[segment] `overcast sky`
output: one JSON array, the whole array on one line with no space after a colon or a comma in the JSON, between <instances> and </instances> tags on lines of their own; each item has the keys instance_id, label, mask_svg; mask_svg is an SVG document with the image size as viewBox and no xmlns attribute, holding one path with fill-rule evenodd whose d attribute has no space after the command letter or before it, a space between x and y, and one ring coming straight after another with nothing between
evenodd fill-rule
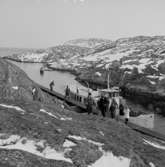
<instances>
[{"instance_id":1,"label":"overcast sky","mask_svg":"<svg viewBox=\"0 0 165 167\"><path fill-rule=\"evenodd\" d=\"M98 38L115 39L123 37L127 37L141 35L165 35L165 0L0 0L0 47L23 47L44 48L57 45L69 40L79 38L87 38L94 37Z\"/></svg>"}]
</instances>

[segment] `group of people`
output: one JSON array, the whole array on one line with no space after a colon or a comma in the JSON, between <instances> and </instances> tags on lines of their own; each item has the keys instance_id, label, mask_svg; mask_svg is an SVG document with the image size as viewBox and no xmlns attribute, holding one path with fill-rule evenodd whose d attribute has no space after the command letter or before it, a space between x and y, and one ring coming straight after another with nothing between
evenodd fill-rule
<instances>
[{"instance_id":1,"label":"group of people","mask_svg":"<svg viewBox=\"0 0 165 167\"><path fill-rule=\"evenodd\" d=\"M120 115L121 116L125 118L125 123L127 124L129 119L130 111L129 107L126 105L121 104L123 103L118 104L115 99L116 98L110 98L110 99L104 95L101 95L101 96L97 102L96 106L97 106L99 110L100 110L103 117L107 117L106 116L108 112L109 114L112 119L118 119ZM94 100L93 99L90 92L89 91L86 101L86 107L88 114L91 114L93 111ZM70 98L70 89L68 85L67 84L65 91L65 98ZM54 81L51 81L49 85L50 86L50 90L53 91L54 83ZM36 99L36 97L35 95L37 94L35 91L34 95L34 99ZM79 91L78 88L76 93L79 94Z\"/></svg>"},{"instance_id":2,"label":"group of people","mask_svg":"<svg viewBox=\"0 0 165 167\"><path fill-rule=\"evenodd\" d=\"M113 119L118 119L119 117L120 116L125 118L125 123L127 124L129 119L130 111L129 107L126 104L125 107L122 103L118 104L115 99L115 98L108 99L106 96L102 95L101 95L100 99L97 102L97 106L99 110L100 110L103 117L106 117L106 114L109 112L110 117ZM92 113L93 100L91 96L91 93L89 93L87 100L87 110L88 114Z\"/></svg>"}]
</instances>

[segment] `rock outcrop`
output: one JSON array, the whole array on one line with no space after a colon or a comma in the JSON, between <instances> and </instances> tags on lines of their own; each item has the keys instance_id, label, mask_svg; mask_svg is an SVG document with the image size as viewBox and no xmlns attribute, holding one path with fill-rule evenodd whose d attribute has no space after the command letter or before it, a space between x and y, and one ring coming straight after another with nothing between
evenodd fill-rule
<instances>
[{"instance_id":1,"label":"rock outcrop","mask_svg":"<svg viewBox=\"0 0 165 167\"><path fill-rule=\"evenodd\" d=\"M20 69L16 66L9 62L0 58L0 100L11 100L18 101L16 100L27 101L33 101L32 89L35 88L37 89L37 96L36 100L39 101L46 103L48 103L52 101L52 98L50 97L46 94L41 91L36 83L35 83L30 79L28 78L27 74Z\"/></svg>"}]
</instances>

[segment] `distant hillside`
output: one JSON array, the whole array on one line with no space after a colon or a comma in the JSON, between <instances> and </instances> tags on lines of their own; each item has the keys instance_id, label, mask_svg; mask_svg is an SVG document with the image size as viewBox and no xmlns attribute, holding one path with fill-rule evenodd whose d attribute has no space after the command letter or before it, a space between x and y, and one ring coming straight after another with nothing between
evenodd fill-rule
<instances>
[{"instance_id":1,"label":"distant hillside","mask_svg":"<svg viewBox=\"0 0 165 167\"><path fill-rule=\"evenodd\" d=\"M77 39L69 41L63 44L66 45L77 46L90 48L94 48L100 45L107 44L105 43L110 43L111 41L112 40L104 39L95 38L92 38L88 39Z\"/></svg>"},{"instance_id":2,"label":"distant hillside","mask_svg":"<svg viewBox=\"0 0 165 167\"><path fill-rule=\"evenodd\" d=\"M29 51L35 51L36 49L21 48L12 48L0 47L0 57L10 56L14 54L19 54Z\"/></svg>"},{"instance_id":3,"label":"distant hillside","mask_svg":"<svg viewBox=\"0 0 165 167\"><path fill-rule=\"evenodd\" d=\"M73 69L81 72L80 78L92 78L96 80L104 81L107 74L107 69L111 66L111 79L110 83L113 85L123 84L125 85L130 84L133 86L141 88L150 91L157 91L162 93L165 92L165 85L164 87L165 77L165 37L163 36L155 36L151 37L145 36L136 36L138 37L125 38L119 39L115 41L94 39L80 39L72 41L66 42L67 45L63 45L49 48L40 52L41 53L35 52L15 55L9 57L16 59L20 61L35 62L46 62L50 63L51 67L65 69ZM100 72L102 76L100 77L95 76L95 72ZM87 47L84 47L84 43Z\"/></svg>"}]
</instances>

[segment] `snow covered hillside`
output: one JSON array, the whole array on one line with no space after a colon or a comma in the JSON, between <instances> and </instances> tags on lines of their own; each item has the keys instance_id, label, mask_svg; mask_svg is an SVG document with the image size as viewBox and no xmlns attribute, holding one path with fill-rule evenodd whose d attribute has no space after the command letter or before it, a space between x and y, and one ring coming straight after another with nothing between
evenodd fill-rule
<instances>
[{"instance_id":1,"label":"snow covered hillside","mask_svg":"<svg viewBox=\"0 0 165 167\"><path fill-rule=\"evenodd\" d=\"M136 37L119 39L115 41L94 39L89 39L85 40L81 39L70 41L63 45L49 48L41 53L22 54L15 56L10 56L10 58L16 59L20 61L39 62L49 62L51 67L61 69L68 69L75 70L83 74L79 77L84 76L89 76L89 78L94 77L95 72L100 72L102 76L99 80L103 80L107 69L111 68L111 73L112 77L111 84L125 84L129 83L133 84L137 84L147 89L158 90L164 90L165 74L165 36L155 36L151 37L143 36L138 36Z\"/></svg>"},{"instance_id":2,"label":"snow covered hillside","mask_svg":"<svg viewBox=\"0 0 165 167\"><path fill-rule=\"evenodd\" d=\"M0 58L0 74L1 78L0 83L1 87L0 96L1 101L0 104L0 166L3 167L82 167L98 167L102 166L107 167L111 164L115 167L164 167L165 163L165 143L161 141L148 137L142 135L132 130L124 124L108 118L103 118L95 115L81 114L65 108L57 101L52 103L50 96L42 92L38 86L32 81L28 77L24 72L14 65ZM35 86L38 91L38 98L35 100L32 99L31 89Z\"/></svg>"},{"instance_id":3,"label":"snow covered hillside","mask_svg":"<svg viewBox=\"0 0 165 167\"><path fill-rule=\"evenodd\" d=\"M101 39L97 38L99 39L95 38L91 38L89 39L78 39L69 41L64 43L64 45L79 46L81 47L94 48L100 45L104 45L108 43L111 43L111 40Z\"/></svg>"}]
</instances>

